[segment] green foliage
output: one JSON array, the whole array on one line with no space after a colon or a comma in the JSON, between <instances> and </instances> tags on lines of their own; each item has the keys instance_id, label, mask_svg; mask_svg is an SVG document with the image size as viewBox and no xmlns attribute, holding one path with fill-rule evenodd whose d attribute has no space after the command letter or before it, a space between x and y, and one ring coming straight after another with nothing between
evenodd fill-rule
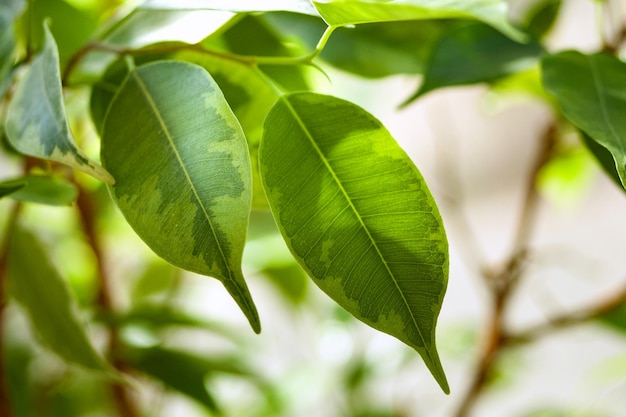
<instances>
[{"instance_id":1,"label":"green foliage","mask_svg":"<svg viewBox=\"0 0 626 417\"><path fill-rule=\"evenodd\" d=\"M420 85L404 104L443 88L487 83L498 96L521 92L554 111L554 135L530 182L546 193L583 186L592 154L610 176L626 189L626 65L613 45L604 45L604 52L548 51L550 29L560 15L561 0L538 0L525 3L512 24L504 0L148 0L135 7L122 1L0 0L0 133L8 145L0 149L0 214L4 216L0 225L0 307L0 333L13 416L118 415L149 415L150 404L141 399L138 412L125 396L127 377L153 394L165 389L185 396L209 415L293 416L288 391L246 364L252 343L241 329L192 313L195 274L217 278L243 312L254 332L260 333L263 311L277 306L255 305L251 293L267 282L291 311L301 313L313 307L311 280L334 302L337 317L326 316L320 321L341 319L343 326L361 326L352 317L400 341L407 354L426 366L445 394L451 392L436 342L436 329L448 282L449 252L443 218L423 176L381 121L355 103L320 93L328 67L361 77L380 78L401 75ZM373 401L357 401L381 365L355 349L341 380L347 405L342 415L399 417L409 414ZM250 384L253 411L239 412L248 405L245 395L230 401L219 383L229 379ZM48 244L49 236L79 243L81 255L53 256L64 251ZM600 318L618 328L624 328L622 304ZM564 146L561 132L574 125L584 145ZM495 294L506 298L511 282L490 281ZM77 274L63 263L94 263ZM69 219L48 236L59 211ZM194 341L205 337L219 340L214 350ZM41 357L56 356L59 369L41 364ZM492 342L504 344L506 332L498 328ZM12 331L25 320L34 333ZM0 414L9 412L2 400L5 388L0 382ZM264 321L264 329L284 324ZM284 318L298 322L300 313ZM112 396L95 395L106 388Z\"/></svg>"}]
</instances>

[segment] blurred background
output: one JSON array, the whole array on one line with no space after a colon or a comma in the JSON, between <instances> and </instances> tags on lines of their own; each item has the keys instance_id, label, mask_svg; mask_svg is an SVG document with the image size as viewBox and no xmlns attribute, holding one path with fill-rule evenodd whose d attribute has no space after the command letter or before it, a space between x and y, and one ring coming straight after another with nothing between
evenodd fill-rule
<instances>
[{"instance_id":1,"label":"blurred background","mask_svg":"<svg viewBox=\"0 0 626 417\"><path fill-rule=\"evenodd\" d=\"M449 285L438 325L438 348L451 385L451 396L443 395L416 353L393 338L376 331L350 317L315 287L292 259L267 212L254 211L244 258L244 271L261 317L264 332L254 336L241 312L218 281L177 270L157 258L134 233L111 202L105 189L85 178L103 208L98 227L104 239L106 265L115 282L114 297L119 317L100 317L90 309L96 295L94 254L78 231L76 212L70 208L26 204L24 219L38 230L53 252L55 262L85 309L94 341L103 344L103 322L119 324L123 340L136 352L142 371L136 378L149 382L139 386L137 394L148 416L187 417L217 415L210 403L218 404L224 415L242 417L280 416L317 417L452 417L467 388L481 348L489 313L489 296L481 273L506 259L521 211L523 195L542 136L554 117L549 106L527 94L514 94L504 81L492 86L451 87L429 93L400 111L398 106L419 86L419 77L393 76L375 80L358 77L322 64L331 81L315 72L311 74L318 89L359 104L379 118L416 163L439 204L448 234L451 252ZM543 169L538 184L541 197L523 281L512 300L506 319L511 330L523 329L607 298L626 283L626 199L623 191L608 178L572 132L555 159ZM626 414L626 325L612 320L598 320L558 331L503 353L471 415L478 417L620 417ZM35 344L21 310L11 303L7 311L6 354L15 401L25 417L36 400L42 416L108 416L114 413L103 391L104 382L81 370L70 368ZM596 3L591 0L565 0L547 40L550 50L577 49L590 52L600 48ZM18 172L19 159L0 153L0 176L9 177ZM626 3L614 0L608 22L626 21ZM97 2L73 0L65 3L79 10L98 9ZM189 40L203 37L207 29L187 24ZM177 374L194 370L194 381L182 381L172 389ZM76 105L84 105L89 91L76 91ZM90 131L89 121L78 120L74 129ZM512 18L524 2L511 0ZM5 219L9 206L0 203L0 218ZM97 153L97 143L86 143ZM169 381L169 389L158 381Z\"/></svg>"}]
</instances>

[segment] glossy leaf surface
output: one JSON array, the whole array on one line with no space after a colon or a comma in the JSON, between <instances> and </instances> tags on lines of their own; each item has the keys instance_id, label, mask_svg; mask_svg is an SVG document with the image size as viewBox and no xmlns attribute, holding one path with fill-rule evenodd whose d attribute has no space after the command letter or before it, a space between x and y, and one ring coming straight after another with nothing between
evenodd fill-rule
<instances>
[{"instance_id":1,"label":"glossy leaf surface","mask_svg":"<svg viewBox=\"0 0 626 417\"><path fill-rule=\"evenodd\" d=\"M255 307L243 278L241 262L251 204L251 170L246 140L239 124L215 82L204 69L196 65L175 61L162 61L140 67L131 72L113 100L104 124L102 139L102 158L105 165L117 179L113 193L124 216L138 234L158 255L178 267L219 279L241 307L256 332L261 330ZM127 129L132 123L137 129Z\"/></svg>"},{"instance_id":2,"label":"glossy leaf surface","mask_svg":"<svg viewBox=\"0 0 626 417\"><path fill-rule=\"evenodd\" d=\"M268 116L260 148L260 168L269 203L284 238L293 254L321 289L353 315L374 328L394 336L417 350L445 392L450 391L435 346L435 326L447 284L448 266L447 243L443 226L437 207L419 171L378 120L354 104L333 97L310 93L294 93L279 100Z\"/></svg>"},{"instance_id":3,"label":"glossy leaf surface","mask_svg":"<svg viewBox=\"0 0 626 417\"><path fill-rule=\"evenodd\" d=\"M69 205L76 200L78 193L76 186L64 179L38 175L29 175L24 177L11 180L3 183L4 184L24 184L18 191L11 194L11 198L22 201L57 206L65 206ZM0 190L3 185L0 183Z\"/></svg>"},{"instance_id":4,"label":"glossy leaf surface","mask_svg":"<svg viewBox=\"0 0 626 417\"><path fill-rule=\"evenodd\" d=\"M474 19L482 21L494 27L513 39L524 40L524 35L512 26L507 19L507 7L505 2L501 0L451 0L443 1L421 0L400 0L396 1L374 0L335 0L317 1L312 2L320 14L329 25L340 26L351 24L370 23L392 21L451 18Z\"/></svg>"},{"instance_id":5,"label":"glossy leaf surface","mask_svg":"<svg viewBox=\"0 0 626 417\"><path fill-rule=\"evenodd\" d=\"M60 75L58 54L55 41L50 32L46 29L46 41L43 51L33 61L27 72L19 82L8 108L6 126L8 140L15 149L24 154L66 164L108 183L114 182L110 174L99 165L89 159L82 151L77 148L69 128L64 108Z\"/></svg>"},{"instance_id":6,"label":"glossy leaf surface","mask_svg":"<svg viewBox=\"0 0 626 417\"><path fill-rule=\"evenodd\" d=\"M517 43L491 27L481 23L475 22L451 30L443 35L434 47L428 61L421 86L418 91L407 101L411 101L426 93L442 87L471 84L494 81L504 76L522 71L529 68L535 64L542 50L541 46L535 42L531 42L523 44Z\"/></svg>"},{"instance_id":7,"label":"glossy leaf surface","mask_svg":"<svg viewBox=\"0 0 626 417\"><path fill-rule=\"evenodd\" d=\"M254 0L148 0L142 4L142 8L186 10L201 10L205 9L216 10L225 10L235 12L256 12L279 11L289 11L317 15L316 11L309 0L266 0L262 1Z\"/></svg>"},{"instance_id":8,"label":"glossy leaf surface","mask_svg":"<svg viewBox=\"0 0 626 417\"><path fill-rule=\"evenodd\" d=\"M65 283L49 259L45 249L34 234L21 227L16 227L11 244L9 263L9 291L26 312L34 329L44 344L59 356L69 363L74 363L93 370L112 372L95 351L89 341L83 326L75 313L77 308L76 303Z\"/></svg>"},{"instance_id":9,"label":"glossy leaf surface","mask_svg":"<svg viewBox=\"0 0 626 417\"><path fill-rule=\"evenodd\" d=\"M613 157L622 185L626 188L626 119L624 115L626 111L626 63L605 54L586 55L572 50L552 55L546 55L542 60L542 70L543 82L546 90L557 98L565 116L576 126L586 133L589 137L609 151Z\"/></svg>"}]
</instances>

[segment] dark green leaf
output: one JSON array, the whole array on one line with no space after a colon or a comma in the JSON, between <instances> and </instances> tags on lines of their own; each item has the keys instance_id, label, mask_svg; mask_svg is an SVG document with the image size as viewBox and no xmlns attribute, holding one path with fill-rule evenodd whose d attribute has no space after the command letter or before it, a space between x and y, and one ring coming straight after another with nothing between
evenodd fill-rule
<instances>
[{"instance_id":1,"label":"dark green leaf","mask_svg":"<svg viewBox=\"0 0 626 417\"><path fill-rule=\"evenodd\" d=\"M441 34L454 23L447 21L428 21L405 21L359 25L353 28L340 28L335 30L319 57L337 68L366 77L383 77L396 74L416 74L422 72L431 49ZM300 14L284 13L272 13L262 16L283 33L287 33L304 42L308 50L313 50L327 25L318 18Z\"/></svg>"},{"instance_id":2,"label":"dark green leaf","mask_svg":"<svg viewBox=\"0 0 626 417\"><path fill-rule=\"evenodd\" d=\"M536 38L540 38L546 34L552 27L560 11L562 0L539 0L541 1L529 2L530 7L525 12L519 24L522 28Z\"/></svg>"},{"instance_id":3,"label":"dark green leaf","mask_svg":"<svg viewBox=\"0 0 626 417\"><path fill-rule=\"evenodd\" d=\"M65 113L60 77L59 62L56 44L50 32L46 29L46 40L43 52L35 58L27 72L19 82L15 90L14 96L9 105L7 115L6 128L8 139L12 146L21 153L39 158L55 161L69 165L108 183L112 183L113 179L107 171L93 161L89 160L85 154L77 148L70 131Z\"/></svg>"},{"instance_id":4,"label":"dark green leaf","mask_svg":"<svg viewBox=\"0 0 626 417\"><path fill-rule=\"evenodd\" d=\"M427 0L405 0L391 1L369 0L358 0L352 1L338 0L314 1L313 4L327 23L332 26L393 21L451 18L474 19L482 21L492 26L513 39L521 41L526 37L509 23L507 17L507 4L501 0L450 0L443 2Z\"/></svg>"},{"instance_id":5,"label":"dark green leaf","mask_svg":"<svg viewBox=\"0 0 626 417\"><path fill-rule=\"evenodd\" d=\"M76 303L65 283L51 263L43 246L32 233L21 227L16 227L10 249L9 268L10 292L25 310L35 331L40 337L43 343L55 353L69 363L74 363L93 370L112 372L96 352L90 343L84 328L75 312L77 308Z\"/></svg>"},{"instance_id":6,"label":"dark green leaf","mask_svg":"<svg viewBox=\"0 0 626 417\"><path fill-rule=\"evenodd\" d=\"M4 94L8 81L9 76L12 70L16 41L14 31L14 21L9 9L0 3L0 99Z\"/></svg>"},{"instance_id":7,"label":"dark green leaf","mask_svg":"<svg viewBox=\"0 0 626 417\"><path fill-rule=\"evenodd\" d=\"M585 145L591 152L607 175L613 180L618 187L623 188L619 175L616 168L615 161L609 150L595 141L584 132L581 131L580 133Z\"/></svg>"},{"instance_id":8,"label":"dark green leaf","mask_svg":"<svg viewBox=\"0 0 626 417\"><path fill-rule=\"evenodd\" d=\"M23 188L27 185L27 181L25 179L22 178L18 179L3 180L0 184L0 198L10 195Z\"/></svg>"},{"instance_id":9,"label":"dark green leaf","mask_svg":"<svg viewBox=\"0 0 626 417\"><path fill-rule=\"evenodd\" d=\"M445 392L449 390L435 346L435 325L447 284L448 265L447 242L438 209L419 171L378 120L354 104L336 98L310 93L298 93L285 96L277 103L268 116L260 148L260 168L269 203L284 238L293 254L319 287L353 315L374 328L394 336L417 350Z\"/></svg>"},{"instance_id":10,"label":"dark green leaf","mask_svg":"<svg viewBox=\"0 0 626 417\"><path fill-rule=\"evenodd\" d=\"M44 176L29 175L21 178L17 178L3 183L24 184L18 191L11 194L11 198L21 201L50 205L59 206L69 205L76 200L78 193L76 186L60 178ZM0 185L1 190L3 185Z\"/></svg>"},{"instance_id":11,"label":"dark green leaf","mask_svg":"<svg viewBox=\"0 0 626 417\"><path fill-rule=\"evenodd\" d=\"M429 92L442 87L490 82L507 75L528 69L536 63L542 50L541 46L535 42L523 44L518 43L505 36L491 27L481 23L474 22L454 29L443 35L433 49L425 71L423 81L417 92L407 100L406 104Z\"/></svg>"},{"instance_id":12,"label":"dark green leaf","mask_svg":"<svg viewBox=\"0 0 626 417\"><path fill-rule=\"evenodd\" d=\"M142 8L160 9L167 10L171 9L178 10L200 10L204 9L217 10L223 10L235 12L255 12L278 11L289 11L317 15L316 11L311 4L309 0L265 0L261 1L255 0L148 0L141 5Z\"/></svg>"},{"instance_id":13,"label":"dark green leaf","mask_svg":"<svg viewBox=\"0 0 626 417\"><path fill-rule=\"evenodd\" d=\"M158 255L178 267L219 279L241 307L256 332L260 331L259 319L241 270L241 259L245 242L252 195L250 161L245 137L237 120L214 80L199 66L176 61L162 61L140 67L131 72L111 103L102 134L102 158L105 165L117 179L112 191L123 214L138 234ZM131 123L138 129L127 129Z\"/></svg>"},{"instance_id":14,"label":"dark green leaf","mask_svg":"<svg viewBox=\"0 0 626 417\"><path fill-rule=\"evenodd\" d=\"M626 119L624 115L626 111L626 63L606 54L585 55L573 50L552 55L545 55L542 60L543 83L547 91L556 97L566 118L600 145L607 149L613 157L622 185L626 188Z\"/></svg>"}]
</instances>

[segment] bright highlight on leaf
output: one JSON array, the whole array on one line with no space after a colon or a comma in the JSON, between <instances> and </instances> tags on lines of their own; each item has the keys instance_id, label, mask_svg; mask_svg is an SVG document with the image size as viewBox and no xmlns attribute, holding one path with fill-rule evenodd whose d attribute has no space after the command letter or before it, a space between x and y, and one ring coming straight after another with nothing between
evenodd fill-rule
<instances>
[{"instance_id":1,"label":"bright highlight on leaf","mask_svg":"<svg viewBox=\"0 0 626 417\"><path fill-rule=\"evenodd\" d=\"M488 24L499 30L513 39L520 41L525 40L525 35L516 29L508 22L506 1L498 0L398 0L393 1L381 0L329 0L319 1L313 0L313 4L326 22L332 26L340 26L354 24L409 20L439 19L450 18L475 19Z\"/></svg>"},{"instance_id":2,"label":"bright highlight on leaf","mask_svg":"<svg viewBox=\"0 0 626 417\"><path fill-rule=\"evenodd\" d=\"M442 221L435 203L419 171L378 120L354 104L332 97L311 93L295 93L281 98L268 115L260 148L260 169L269 203L281 231L292 253L322 290L353 315L374 328L394 336L417 350L444 391L450 392L435 346L435 326L447 285L448 267L448 248Z\"/></svg>"},{"instance_id":3,"label":"bright highlight on leaf","mask_svg":"<svg viewBox=\"0 0 626 417\"><path fill-rule=\"evenodd\" d=\"M65 283L48 258L44 248L33 233L19 226L14 231L9 257L9 289L11 294L25 310L36 333L47 347L66 361L92 370L103 371L112 376L114 371L101 359L92 346L85 332L84 327L76 315L76 303Z\"/></svg>"},{"instance_id":4,"label":"bright highlight on leaf","mask_svg":"<svg viewBox=\"0 0 626 417\"><path fill-rule=\"evenodd\" d=\"M115 182L110 174L96 163L92 161L81 151L77 148L69 128L64 108L57 46L49 30L46 25L45 30L45 43L43 51L34 59L27 72L17 85L14 96L9 105L7 113L6 129L9 142L15 149L24 154L69 165L98 179L109 184Z\"/></svg>"},{"instance_id":5,"label":"bright highlight on leaf","mask_svg":"<svg viewBox=\"0 0 626 417\"><path fill-rule=\"evenodd\" d=\"M245 242L252 195L250 162L246 140L239 124L214 80L204 69L196 65L175 61L162 61L139 67L131 72L111 103L102 132L102 160L116 179L113 193L124 216L142 239L160 256L175 266L219 279L241 307L256 332L261 331L258 315L243 277L241 262Z\"/></svg>"},{"instance_id":6,"label":"bright highlight on leaf","mask_svg":"<svg viewBox=\"0 0 626 417\"><path fill-rule=\"evenodd\" d=\"M569 51L547 56L542 59L542 73L544 85L547 91L555 96L562 108L564 115L576 126L586 133L593 140L608 150L612 155L623 187L626 188L626 111L626 64L614 57L602 54L588 55L573 51Z\"/></svg>"},{"instance_id":7,"label":"bright highlight on leaf","mask_svg":"<svg viewBox=\"0 0 626 417\"><path fill-rule=\"evenodd\" d=\"M277 11L287 11L317 15L315 10L309 0L265 0L261 1L257 0L147 0L140 6L143 8L167 10L201 10L205 9L212 10L222 10L236 12L254 12Z\"/></svg>"}]
</instances>

